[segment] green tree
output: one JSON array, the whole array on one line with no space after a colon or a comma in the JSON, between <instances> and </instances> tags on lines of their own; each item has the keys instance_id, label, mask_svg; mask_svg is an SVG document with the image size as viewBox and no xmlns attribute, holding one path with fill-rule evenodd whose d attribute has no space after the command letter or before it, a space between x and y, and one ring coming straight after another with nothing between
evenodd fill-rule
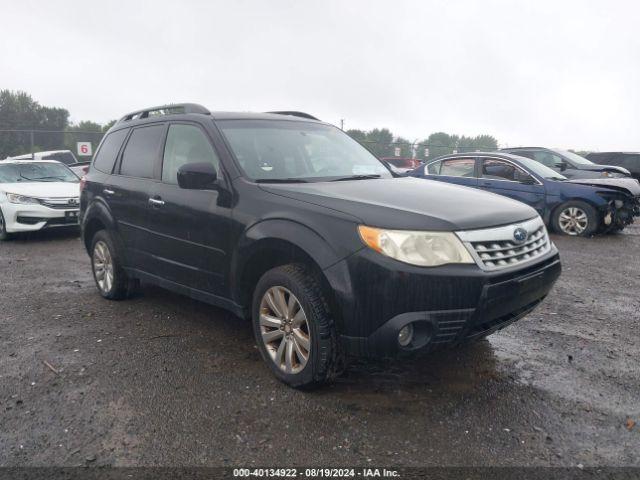
<instances>
[{"instance_id":1,"label":"green tree","mask_svg":"<svg viewBox=\"0 0 640 480\"><path fill-rule=\"evenodd\" d=\"M393 142L392 148L392 155L395 156L395 149L400 147L400 157L410 158L413 156L412 147L412 143L408 139L401 137L396 137Z\"/></svg>"},{"instance_id":2,"label":"green tree","mask_svg":"<svg viewBox=\"0 0 640 480\"><path fill-rule=\"evenodd\" d=\"M393 135L391 131L385 128L379 129L376 128L366 133L365 146L375 155L379 158L391 156L393 155L393 149L392 145L393 139Z\"/></svg>"},{"instance_id":3,"label":"green tree","mask_svg":"<svg viewBox=\"0 0 640 480\"><path fill-rule=\"evenodd\" d=\"M95 122L89 121L82 121L80 122L69 126L64 135L65 137L65 148L70 150L77 154L77 142L90 142L92 146L92 150L94 153L103 135L103 126ZM78 160L87 161L91 159L91 157L84 157Z\"/></svg>"},{"instance_id":4,"label":"green tree","mask_svg":"<svg viewBox=\"0 0 640 480\"><path fill-rule=\"evenodd\" d=\"M366 132L362 130L356 129L350 129L345 132L349 135L349 136L361 143L364 143L366 140Z\"/></svg>"},{"instance_id":5,"label":"green tree","mask_svg":"<svg viewBox=\"0 0 640 480\"><path fill-rule=\"evenodd\" d=\"M34 130L34 143L37 150L45 150L59 148L64 144L64 134L60 132L65 130L68 125L69 112L63 108L41 106L38 102L34 101L30 95L21 91L12 91L4 89L0 91L0 130ZM0 158L29 152L31 147L31 140L29 132L0 132Z\"/></svg>"}]
</instances>

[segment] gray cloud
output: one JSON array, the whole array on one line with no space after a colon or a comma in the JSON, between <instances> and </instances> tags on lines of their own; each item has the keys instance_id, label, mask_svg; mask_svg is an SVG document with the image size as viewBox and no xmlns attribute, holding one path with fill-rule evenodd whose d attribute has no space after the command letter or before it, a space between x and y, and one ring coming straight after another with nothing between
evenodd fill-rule
<instances>
[{"instance_id":1,"label":"gray cloud","mask_svg":"<svg viewBox=\"0 0 640 480\"><path fill-rule=\"evenodd\" d=\"M195 101L217 110L301 109L336 124L343 117L348 128L386 127L412 140L440 130L464 134L490 133L509 145L536 144L569 148L640 150L640 35L636 32L640 6L636 1L382 1L327 0L323 1L184 1L36 2L3 2L0 53L0 87L26 90L43 104L68 107L74 119L106 121L138 107L177 101Z\"/></svg>"}]
</instances>

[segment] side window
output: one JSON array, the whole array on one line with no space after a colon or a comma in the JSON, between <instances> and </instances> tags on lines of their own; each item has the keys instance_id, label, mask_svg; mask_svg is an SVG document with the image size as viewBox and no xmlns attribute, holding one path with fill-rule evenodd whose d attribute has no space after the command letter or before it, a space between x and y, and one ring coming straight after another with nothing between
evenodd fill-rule
<instances>
[{"instance_id":1,"label":"side window","mask_svg":"<svg viewBox=\"0 0 640 480\"><path fill-rule=\"evenodd\" d=\"M93 168L105 173L111 173L116 160L117 155L127 134L130 129L122 129L107 135L95 156L93 164Z\"/></svg>"},{"instance_id":2,"label":"side window","mask_svg":"<svg viewBox=\"0 0 640 480\"><path fill-rule=\"evenodd\" d=\"M457 158L455 159L449 159L441 161L440 175L460 177L467 177L471 178L475 177L475 158Z\"/></svg>"},{"instance_id":3,"label":"side window","mask_svg":"<svg viewBox=\"0 0 640 480\"><path fill-rule=\"evenodd\" d=\"M124 151L122 157L120 172L123 175L142 178L153 178L154 174L154 167L159 152L164 130L164 125L153 125L146 127L142 127L134 129L127 143Z\"/></svg>"},{"instance_id":4,"label":"side window","mask_svg":"<svg viewBox=\"0 0 640 480\"><path fill-rule=\"evenodd\" d=\"M558 168L558 164L562 163L562 159L558 156L549 152L541 151L535 151L533 157L533 159L546 166L552 168Z\"/></svg>"},{"instance_id":5,"label":"side window","mask_svg":"<svg viewBox=\"0 0 640 480\"><path fill-rule=\"evenodd\" d=\"M165 146L163 158L162 181L166 183L177 184L177 173L179 168L186 163L201 163L203 162L212 163L217 170L219 167L219 160L210 142L202 130L198 127L191 125L175 124L170 126Z\"/></svg>"},{"instance_id":6,"label":"side window","mask_svg":"<svg viewBox=\"0 0 640 480\"><path fill-rule=\"evenodd\" d=\"M482 164L482 178L497 180L505 180L517 182L531 181L534 179L528 173L516 166L508 162L494 159L483 159Z\"/></svg>"},{"instance_id":7,"label":"side window","mask_svg":"<svg viewBox=\"0 0 640 480\"><path fill-rule=\"evenodd\" d=\"M427 174L434 175L439 175L440 171L441 163L443 162L437 161L439 162L434 162L430 164L426 167L427 171Z\"/></svg>"}]
</instances>

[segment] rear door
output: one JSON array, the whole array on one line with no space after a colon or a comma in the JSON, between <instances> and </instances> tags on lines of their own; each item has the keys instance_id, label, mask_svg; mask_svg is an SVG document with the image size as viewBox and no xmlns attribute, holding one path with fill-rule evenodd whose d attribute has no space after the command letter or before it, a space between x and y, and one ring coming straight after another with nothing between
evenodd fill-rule
<instances>
[{"instance_id":1,"label":"rear door","mask_svg":"<svg viewBox=\"0 0 640 480\"><path fill-rule=\"evenodd\" d=\"M546 208L546 193L544 185L534 177L516 164L503 159L488 157L482 157L479 159L480 167L480 174L479 185L481 189L509 197L527 204L536 209L541 216L543 216Z\"/></svg>"},{"instance_id":2,"label":"rear door","mask_svg":"<svg viewBox=\"0 0 640 480\"><path fill-rule=\"evenodd\" d=\"M458 158L452 158L430 163L424 167L424 173L426 178L465 186L478 187L478 180L476 174L476 161L475 157L460 157Z\"/></svg>"},{"instance_id":3,"label":"rear door","mask_svg":"<svg viewBox=\"0 0 640 480\"><path fill-rule=\"evenodd\" d=\"M229 259L226 254L229 229L228 225L230 209L219 204L221 192L213 190L201 190L183 189L178 186L177 177L178 168L187 163L212 163L222 178L219 157L207 132L197 123L170 123L163 151L161 182L154 183L149 195L152 204L152 211L149 217L152 253L157 263L155 273L173 282L219 296L226 296L226 272Z\"/></svg>"},{"instance_id":4,"label":"rear door","mask_svg":"<svg viewBox=\"0 0 640 480\"><path fill-rule=\"evenodd\" d=\"M151 208L148 201L160 177L160 163L162 148L166 127L165 123L158 123L133 128L124 147L114 173L103 191L116 221L125 247L129 266L146 271L155 270L155 260L150 251L150 218Z\"/></svg>"}]
</instances>

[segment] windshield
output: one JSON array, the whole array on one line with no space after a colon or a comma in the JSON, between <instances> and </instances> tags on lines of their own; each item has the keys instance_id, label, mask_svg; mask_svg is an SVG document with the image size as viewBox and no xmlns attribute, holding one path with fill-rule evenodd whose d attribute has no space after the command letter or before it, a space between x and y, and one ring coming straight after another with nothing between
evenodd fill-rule
<instances>
[{"instance_id":1,"label":"windshield","mask_svg":"<svg viewBox=\"0 0 640 480\"><path fill-rule=\"evenodd\" d=\"M79 178L69 169L65 166L59 163L47 162L34 162L32 163L15 163L0 165L0 183L35 182L68 182L75 183L79 182Z\"/></svg>"},{"instance_id":2,"label":"windshield","mask_svg":"<svg viewBox=\"0 0 640 480\"><path fill-rule=\"evenodd\" d=\"M581 165L593 165L593 162L583 157L572 152L558 149L556 152L567 158L570 162Z\"/></svg>"},{"instance_id":3,"label":"windshield","mask_svg":"<svg viewBox=\"0 0 640 480\"><path fill-rule=\"evenodd\" d=\"M567 178L554 170L542 164L535 160L530 159L526 157L518 157L518 161L529 170L541 177L546 179L559 180L566 180Z\"/></svg>"},{"instance_id":4,"label":"windshield","mask_svg":"<svg viewBox=\"0 0 640 480\"><path fill-rule=\"evenodd\" d=\"M309 122L266 120L228 120L216 122L226 137L243 171L250 179L258 181L326 181L353 178L392 178L391 173L380 161L361 145L336 127Z\"/></svg>"}]
</instances>

